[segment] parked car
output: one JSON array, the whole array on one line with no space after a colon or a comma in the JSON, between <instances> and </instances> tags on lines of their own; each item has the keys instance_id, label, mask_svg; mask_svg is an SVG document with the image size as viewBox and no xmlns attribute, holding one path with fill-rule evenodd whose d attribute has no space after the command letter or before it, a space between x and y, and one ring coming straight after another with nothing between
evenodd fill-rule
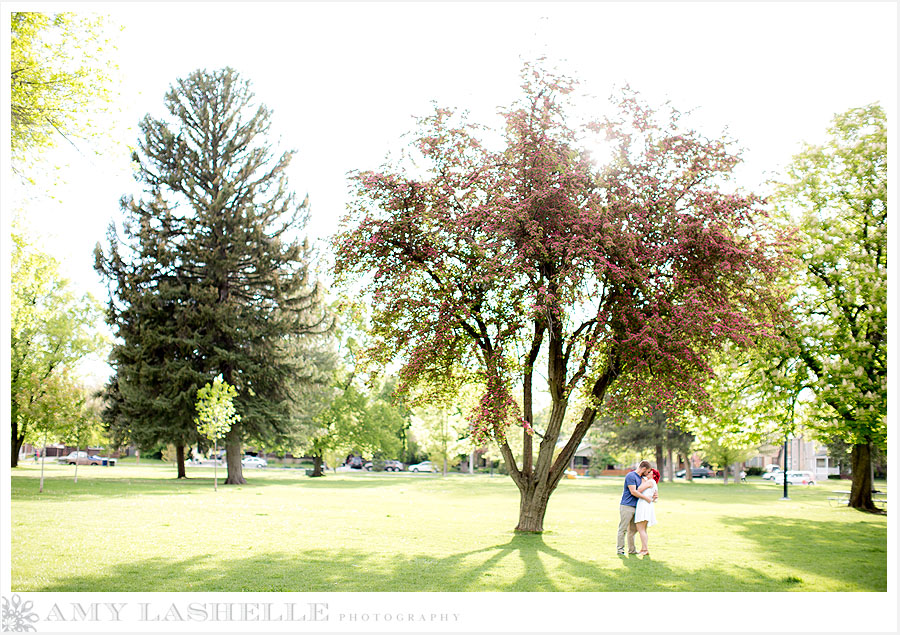
<instances>
[{"instance_id":1,"label":"parked car","mask_svg":"<svg viewBox=\"0 0 900 635\"><path fill-rule=\"evenodd\" d=\"M398 472L403 470L403 465L400 461L394 460L384 460L383 471L389 471ZM365 469L370 472L373 468L373 462L370 461L365 464Z\"/></svg>"},{"instance_id":2,"label":"parked car","mask_svg":"<svg viewBox=\"0 0 900 635\"><path fill-rule=\"evenodd\" d=\"M72 465L78 464L79 465L102 465L103 459L96 455L88 455L87 452L81 451L72 451L67 455L59 458L58 461L65 464Z\"/></svg>"},{"instance_id":3,"label":"parked car","mask_svg":"<svg viewBox=\"0 0 900 635\"><path fill-rule=\"evenodd\" d=\"M764 480L774 480L777 475L781 474L781 469L777 469L765 473L760 477Z\"/></svg>"},{"instance_id":4,"label":"parked car","mask_svg":"<svg viewBox=\"0 0 900 635\"><path fill-rule=\"evenodd\" d=\"M780 472L774 473L773 483L783 485L785 476L786 475L789 484L800 485L806 485L810 486L815 485L815 477L811 472L805 471L789 471L787 472Z\"/></svg>"},{"instance_id":5,"label":"parked car","mask_svg":"<svg viewBox=\"0 0 900 635\"><path fill-rule=\"evenodd\" d=\"M242 466L247 467L262 468L267 467L267 461L259 457L248 455L243 457L241 462Z\"/></svg>"},{"instance_id":6,"label":"parked car","mask_svg":"<svg viewBox=\"0 0 900 635\"><path fill-rule=\"evenodd\" d=\"M711 478L715 474L707 468L703 467L698 467L696 468L692 468L691 471L692 478ZM683 478L685 476L686 470L681 470L677 472L676 471L675 476L679 478Z\"/></svg>"},{"instance_id":7,"label":"parked car","mask_svg":"<svg viewBox=\"0 0 900 635\"><path fill-rule=\"evenodd\" d=\"M420 463L410 465L407 469L411 472L432 472L437 471L435 466L433 465L431 461L425 461Z\"/></svg>"},{"instance_id":8,"label":"parked car","mask_svg":"<svg viewBox=\"0 0 900 635\"><path fill-rule=\"evenodd\" d=\"M349 459L348 464L351 469L365 469L365 463L361 457L356 454Z\"/></svg>"}]
</instances>

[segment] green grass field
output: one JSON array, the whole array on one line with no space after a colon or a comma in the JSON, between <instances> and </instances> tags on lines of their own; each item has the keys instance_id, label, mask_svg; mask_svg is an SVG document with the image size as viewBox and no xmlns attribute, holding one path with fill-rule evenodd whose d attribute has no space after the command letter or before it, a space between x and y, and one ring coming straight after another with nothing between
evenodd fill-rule
<instances>
[{"instance_id":1,"label":"green grass field","mask_svg":"<svg viewBox=\"0 0 900 635\"><path fill-rule=\"evenodd\" d=\"M188 480L175 480L173 466L142 464L78 468L79 483L73 483L73 467L46 465L44 493L38 494L39 466L27 463L12 471L12 590L17 592L104 591L652 591L887 591L887 517L830 506L826 496L840 485L826 482L811 488L791 487L791 501L781 501L782 488L761 481L725 486L720 481L661 483L656 526L650 529L650 557L616 556L615 541L621 478L563 480L551 499L543 535L515 535L519 495L508 477L483 475L335 474L312 480L301 470L247 470L248 485L222 486L215 493L211 468L188 468Z\"/></svg>"}]
</instances>

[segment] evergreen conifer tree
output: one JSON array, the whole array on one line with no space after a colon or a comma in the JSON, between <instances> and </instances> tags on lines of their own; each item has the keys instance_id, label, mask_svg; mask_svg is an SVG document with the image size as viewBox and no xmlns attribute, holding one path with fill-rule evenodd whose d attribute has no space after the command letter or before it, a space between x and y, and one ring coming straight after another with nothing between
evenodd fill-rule
<instances>
[{"instance_id":1,"label":"evergreen conifer tree","mask_svg":"<svg viewBox=\"0 0 900 635\"><path fill-rule=\"evenodd\" d=\"M170 120L143 118L138 149L133 155L143 196L122 198L122 207L126 215L122 240L110 229L109 250L96 249L96 267L110 282L109 322L117 329L121 343L113 352L116 412L107 421L142 446L165 440L181 447L196 440L193 402L197 389L218 374L239 391L234 403L242 420L225 437L229 485L244 483L241 468L242 443L247 440L277 441L296 432L298 421L294 386L319 376L312 361L297 354L296 342L328 332L330 324L319 285L310 278L311 248L298 234L307 220L308 201L299 202L288 186L286 172L293 152L276 153L267 139L272 112L255 102L249 83L231 68L214 71L199 70L176 82L164 98Z\"/></svg>"}]
</instances>

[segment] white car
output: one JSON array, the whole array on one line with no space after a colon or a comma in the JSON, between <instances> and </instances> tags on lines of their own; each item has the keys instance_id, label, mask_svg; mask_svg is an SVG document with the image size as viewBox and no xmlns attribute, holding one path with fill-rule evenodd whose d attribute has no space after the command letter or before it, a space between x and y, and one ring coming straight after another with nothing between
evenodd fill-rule
<instances>
[{"instance_id":1,"label":"white car","mask_svg":"<svg viewBox=\"0 0 900 635\"><path fill-rule=\"evenodd\" d=\"M783 485L785 476L786 473L789 484L800 485L815 485L815 477L811 472L803 471L789 471L787 472L776 472L772 479L773 483Z\"/></svg>"},{"instance_id":2,"label":"white car","mask_svg":"<svg viewBox=\"0 0 900 635\"><path fill-rule=\"evenodd\" d=\"M267 460L257 457L248 455L243 457L241 462L243 467L247 467L262 468L267 467Z\"/></svg>"},{"instance_id":3,"label":"white car","mask_svg":"<svg viewBox=\"0 0 900 635\"><path fill-rule=\"evenodd\" d=\"M780 467L775 465L769 465L765 467L766 471L761 477L762 479L767 480L774 480L777 474L781 473Z\"/></svg>"},{"instance_id":4,"label":"white car","mask_svg":"<svg viewBox=\"0 0 900 635\"><path fill-rule=\"evenodd\" d=\"M411 465L407 468L411 472L432 472L437 471L436 466L433 465L431 461L425 461L420 463Z\"/></svg>"}]
</instances>

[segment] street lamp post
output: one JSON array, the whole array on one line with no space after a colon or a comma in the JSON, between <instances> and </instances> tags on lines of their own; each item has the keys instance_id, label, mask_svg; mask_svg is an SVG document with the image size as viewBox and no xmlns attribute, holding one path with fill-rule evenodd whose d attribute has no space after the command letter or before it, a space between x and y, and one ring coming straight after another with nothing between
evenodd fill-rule
<instances>
[{"instance_id":1,"label":"street lamp post","mask_svg":"<svg viewBox=\"0 0 900 635\"><path fill-rule=\"evenodd\" d=\"M788 448L789 446L788 441L791 435L787 434L785 438L784 447L784 455L783 459L784 465L782 475L783 473L783 496L781 500L790 500L788 496L788 479L787 475L788 469Z\"/></svg>"}]
</instances>

